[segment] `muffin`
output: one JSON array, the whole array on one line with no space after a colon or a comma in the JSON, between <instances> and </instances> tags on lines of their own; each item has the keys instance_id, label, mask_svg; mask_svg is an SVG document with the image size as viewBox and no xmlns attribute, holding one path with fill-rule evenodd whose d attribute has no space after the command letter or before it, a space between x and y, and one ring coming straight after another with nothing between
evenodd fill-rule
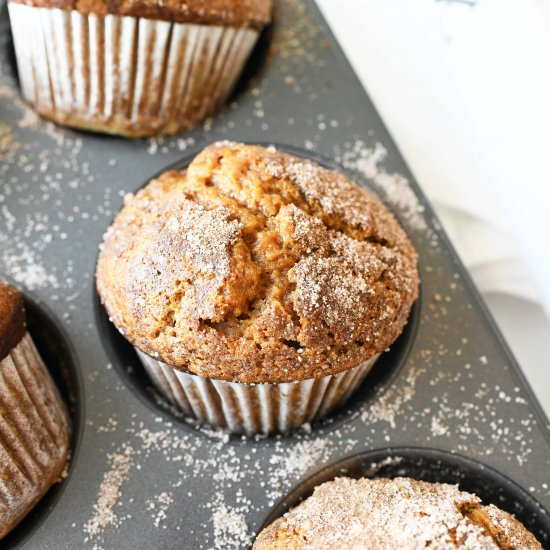
<instances>
[{"instance_id":1,"label":"muffin","mask_svg":"<svg viewBox=\"0 0 550 550\"><path fill-rule=\"evenodd\" d=\"M312 496L262 531L253 545L254 550L346 548L352 550L375 548L381 550L434 548L443 549L462 548L474 550L523 549L542 549L541 543L513 516L492 505L483 505L476 495L460 491L456 485L433 483L400 477L393 479L360 479L340 478L317 487Z\"/></svg>"},{"instance_id":2,"label":"muffin","mask_svg":"<svg viewBox=\"0 0 550 550\"><path fill-rule=\"evenodd\" d=\"M263 27L271 20L271 0L182 0L162 2L130 0L115 2L100 0L8 0L8 5L22 91L25 98L41 114L59 123L87 130L127 135L133 137L171 134L194 127L218 108L230 93Z\"/></svg>"},{"instance_id":3,"label":"muffin","mask_svg":"<svg viewBox=\"0 0 550 550\"><path fill-rule=\"evenodd\" d=\"M153 382L166 397L189 416L236 433L266 433L284 431L323 416L357 389L381 352L387 349L402 331L418 291L417 256L408 238L393 216L379 200L341 174L304 159L259 146L222 142L206 147L184 171L168 171L129 198L104 237L97 266L97 290L112 322L135 347Z\"/></svg>"},{"instance_id":4,"label":"muffin","mask_svg":"<svg viewBox=\"0 0 550 550\"><path fill-rule=\"evenodd\" d=\"M69 423L67 413L57 390L26 328L22 299L17 291L0 280L0 495L0 539L7 535L54 484L63 477L69 458Z\"/></svg>"}]
</instances>

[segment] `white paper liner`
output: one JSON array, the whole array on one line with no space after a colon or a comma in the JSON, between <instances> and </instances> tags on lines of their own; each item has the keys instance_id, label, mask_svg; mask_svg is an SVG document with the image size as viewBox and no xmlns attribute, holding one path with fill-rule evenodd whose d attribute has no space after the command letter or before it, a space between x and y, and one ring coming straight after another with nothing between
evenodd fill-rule
<instances>
[{"instance_id":1,"label":"white paper liner","mask_svg":"<svg viewBox=\"0 0 550 550\"><path fill-rule=\"evenodd\" d=\"M66 411L54 383L37 351L28 332L10 354L0 361L0 473L0 538L9 532L62 474L68 459L69 439L69 423Z\"/></svg>"},{"instance_id":2,"label":"white paper liner","mask_svg":"<svg viewBox=\"0 0 550 550\"><path fill-rule=\"evenodd\" d=\"M250 435L259 434L282 433L327 415L336 405L341 404L358 388L378 358L379 354L351 370L317 379L309 379L297 382L272 384L259 384L251 385L205 378L180 371L147 355L135 348L149 376L159 391L177 408L187 415L201 422L227 430L233 433Z\"/></svg>"},{"instance_id":3,"label":"white paper liner","mask_svg":"<svg viewBox=\"0 0 550 550\"><path fill-rule=\"evenodd\" d=\"M98 16L54 8L38 8L10 2L8 4L23 95L39 112L60 122L80 127L137 136L176 132L193 127L210 114L228 97L260 33L253 29L176 23L117 15Z\"/></svg>"}]
</instances>

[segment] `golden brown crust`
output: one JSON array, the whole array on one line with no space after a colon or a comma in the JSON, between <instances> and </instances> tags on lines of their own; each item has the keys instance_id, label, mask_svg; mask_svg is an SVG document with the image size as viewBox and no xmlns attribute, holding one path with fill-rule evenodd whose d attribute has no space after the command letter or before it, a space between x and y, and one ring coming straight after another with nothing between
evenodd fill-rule
<instances>
[{"instance_id":1,"label":"golden brown crust","mask_svg":"<svg viewBox=\"0 0 550 550\"><path fill-rule=\"evenodd\" d=\"M260 29L271 20L272 0L165 0L161 2L157 0L8 0L39 8L57 8L67 10L76 10L84 14L106 15L110 14L186 23L240 27Z\"/></svg>"},{"instance_id":2,"label":"golden brown crust","mask_svg":"<svg viewBox=\"0 0 550 550\"><path fill-rule=\"evenodd\" d=\"M261 532L253 546L253 550L312 550L330 548L376 548L382 550L428 548L476 550L539 550L543 548L530 532L514 517L492 505L484 507L477 496L461 491L454 485L424 482L408 478L382 479L358 479L340 478L316 487L314 494L284 516L278 519Z\"/></svg>"},{"instance_id":3,"label":"golden brown crust","mask_svg":"<svg viewBox=\"0 0 550 550\"><path fill-rule=\"evenodd\" d=\"M26 332L25 317L22 299L20 294L17 290L6 283L0 280L0 360L6 357L10 352L19 342Z\"/></svg>"},{"instance_id":4,"label":"golden brown crust","mask_svg":"<svg viewBox=\"0 0 550 550\"><path fill-rule=\"evenodd\" d=\"M128 340L148 354L175 367L202 376L245 383L282 382L318 378L353 368L386 348L400 335L418 291L417 255L401 227L380 201L344 176L304 160L257 146L221 143L210 146L195 158L186 172L168 172L129 199L106 234L98 262L97 288L111 319Z\"/></svg>"}]
</instances>

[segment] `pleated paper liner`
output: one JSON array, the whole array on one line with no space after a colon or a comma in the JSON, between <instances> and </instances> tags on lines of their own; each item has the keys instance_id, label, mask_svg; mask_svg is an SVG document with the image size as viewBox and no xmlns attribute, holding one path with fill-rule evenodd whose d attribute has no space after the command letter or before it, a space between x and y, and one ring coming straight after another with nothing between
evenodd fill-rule
<instances>
[{"instance_id":1,"label":"pleated paper liner","mask_svg":"<svg viewBox=\"0 0 550 550\"><path fill-rule=\"evenodd\" d=\"M378 355L350 370L316 379L309 379L297 382L272 384L258 384L252 385L205 378L180 371L145 354L136 348L139 358L155 386L174 406L188 416L206 424L227 430L232 433L249 435L283 433L307 423L320 419L328 414L338 405L343 404L362 383L379 356Z\"/></svg>"},{"instance_id":2,"label":"pleated paper liner","mask_svg":"<svg viewBox=\"0 0 550 550\"><path fill-rule=\"evenodd\" d=\"M85 15L75 10L63 10L55 8L38 8L11 2L8 5L23 95L39 113L60 123L85 129L123 134L134 137L174 133L194 127L223 104L236 82L259 36L259 32L253 29L177 23L116 15Z\"/></svg>"},{"instance_id":3,"label":"pleated paper liner","mask_svg":"<svg viewBox=\"0 0 550 550\"><path fill-rule=\"evenodd\" d=\"M67 410L70 424L70 460L68 465L64 460L61 476L57 475L50 489L34 504L32 508L10 533L0 540L0 548L7 550L20 548L41 526L56 507L59 500L70 483L75 464L78 459L83 425L84 400L83 395L83 386L77 359L66 334L52 313L44 305L39 303L27 290L23 293L29 338L33 342L19 352L15 351L15 366L24 361L29 364L31 379L25 376L28 367L18 368L15 374L12 365L6 370L2 364L0 372L7 373L8 378L2 377L4 386L10 380L11 387L21 387L17 382L18 376L30 396L36 393L37 376L42 394L37 402L39 410L45 408L49 414L41 414L42 419L57 418L60 406L63 411ZM39 365L42 370L46 364L46 376L36 375L32 365ZM60 427L66 426L64 417L56 424ZM0 493L0 506L6 504ZM13 401L13 391L9 390L9 399ZM41 424L33 425L33 429L37 430ZM52 381L54 390L48 389ZM65 436L61 432L57 439ZM60 483L54 482L62 478ZM57 400L60 394L61 401Z\"/></svg>"},{"instance_id":4,"label":"pleated paper liner","mask_svg":"<svg viewBox=\"0 0 550 550\"><path fill-rule=\"evenodd\" d=\"M28 332L19 343L0 363L0 537L6 535L26 514L30 509L64 473L68 463L70 430L67 412L58 391Z\"/></svg>"}]
</instances>

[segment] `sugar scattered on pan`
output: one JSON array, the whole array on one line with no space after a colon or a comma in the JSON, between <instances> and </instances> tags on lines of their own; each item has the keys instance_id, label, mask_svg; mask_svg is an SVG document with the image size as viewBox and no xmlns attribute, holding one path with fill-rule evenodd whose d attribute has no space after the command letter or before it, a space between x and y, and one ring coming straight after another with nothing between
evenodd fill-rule
<instances>
[{"instance_id":1,"label":"sugar scattered on pan","mask_svg":"<svg viewBox=\"0 0 550 550\"><path fill-rule=\"evenodd\" d=\"M214 534L214 547L217 548L231 550L237 550L244 547L248 547L252 542L253 536L247 524L246 517L250 510L248 504L235 506L235 505L228 506L223 499L223 495L217 494L212 503L212 518Z\"/></svg>"},{"instance_id":2,"label":"sugar scattered on pan","mask_svg":"<svg viewBox=\"0 0 550 550\"><path fill-rule=\"evenodd\" d=\"M129 474L133 464L133 451L130 446L126 446L123 452L116 453L108 455L108 461L110 466L109 470L105 473L99 489L97 502L94 506L94 511L92 516L84 527L84 532L91 538L96 537L106 526L118 526L122 520L115 508L122 494L122 485L129 478Z\"/></svg>"},{"instance_id":3,"label":"sugar scattered on pan","mask_svg":"<svg viewBox=\"0 0 550 550\"><path fill-rule=\"evenodd\" d=\"M387 156L387 151L381 143L376 143L374 148L368 147L364 141L357 140L352 143L346 144L335 160L339 161L344 167L357 173L365 179L367 183L380 193L381 197L400 215L408 226L416 231L425 232L428 228L425 218L423 206L412 189L410 183L406 177L396 172L389 172L383 167L383 163Z\"/></svg>"},{"instance_id":4,"label":"sugar scattered on pan","mask_svg":"<svg viewBox=\"0 0 550 550\"><path fill-rule=\"evenodd\" d=\"M156 528L161 528L166 529L167 527L165 520L167 519L167 512L174 500L173 492L168 491L163 491L146 502L146 508L152 512L153 524Z\"/></svg>"},{"instance_id":5,"label":"sugar scattered on pan","mask_svg":"<svg viewBox=\"0 0 550 550\"><path fill-rule=\"evenodd\" d=\"M5 161L12 155L16 152L20 145L20 144L15 137L10 127L4 123L0 123L0 161Z\"/></svg>"},{"instance_id":6,"label":"sugar scattered on pan","mask_svg":"<svg viewBox=\"0 0 550 550\"><path fill-rule=\"evenodd\" d=\"M386 391L381 393L374 399L371 407L364 410L361 414L361 418L363 422L372 424L383 421L388 423L391 428L396 428L396 419L403 411L403 406L407 403L412 400L415 394L417 378L427 373L425 368L411 368L407 376L403 385L396 385L392 386Z\"/></svg>"}]
</instances>

